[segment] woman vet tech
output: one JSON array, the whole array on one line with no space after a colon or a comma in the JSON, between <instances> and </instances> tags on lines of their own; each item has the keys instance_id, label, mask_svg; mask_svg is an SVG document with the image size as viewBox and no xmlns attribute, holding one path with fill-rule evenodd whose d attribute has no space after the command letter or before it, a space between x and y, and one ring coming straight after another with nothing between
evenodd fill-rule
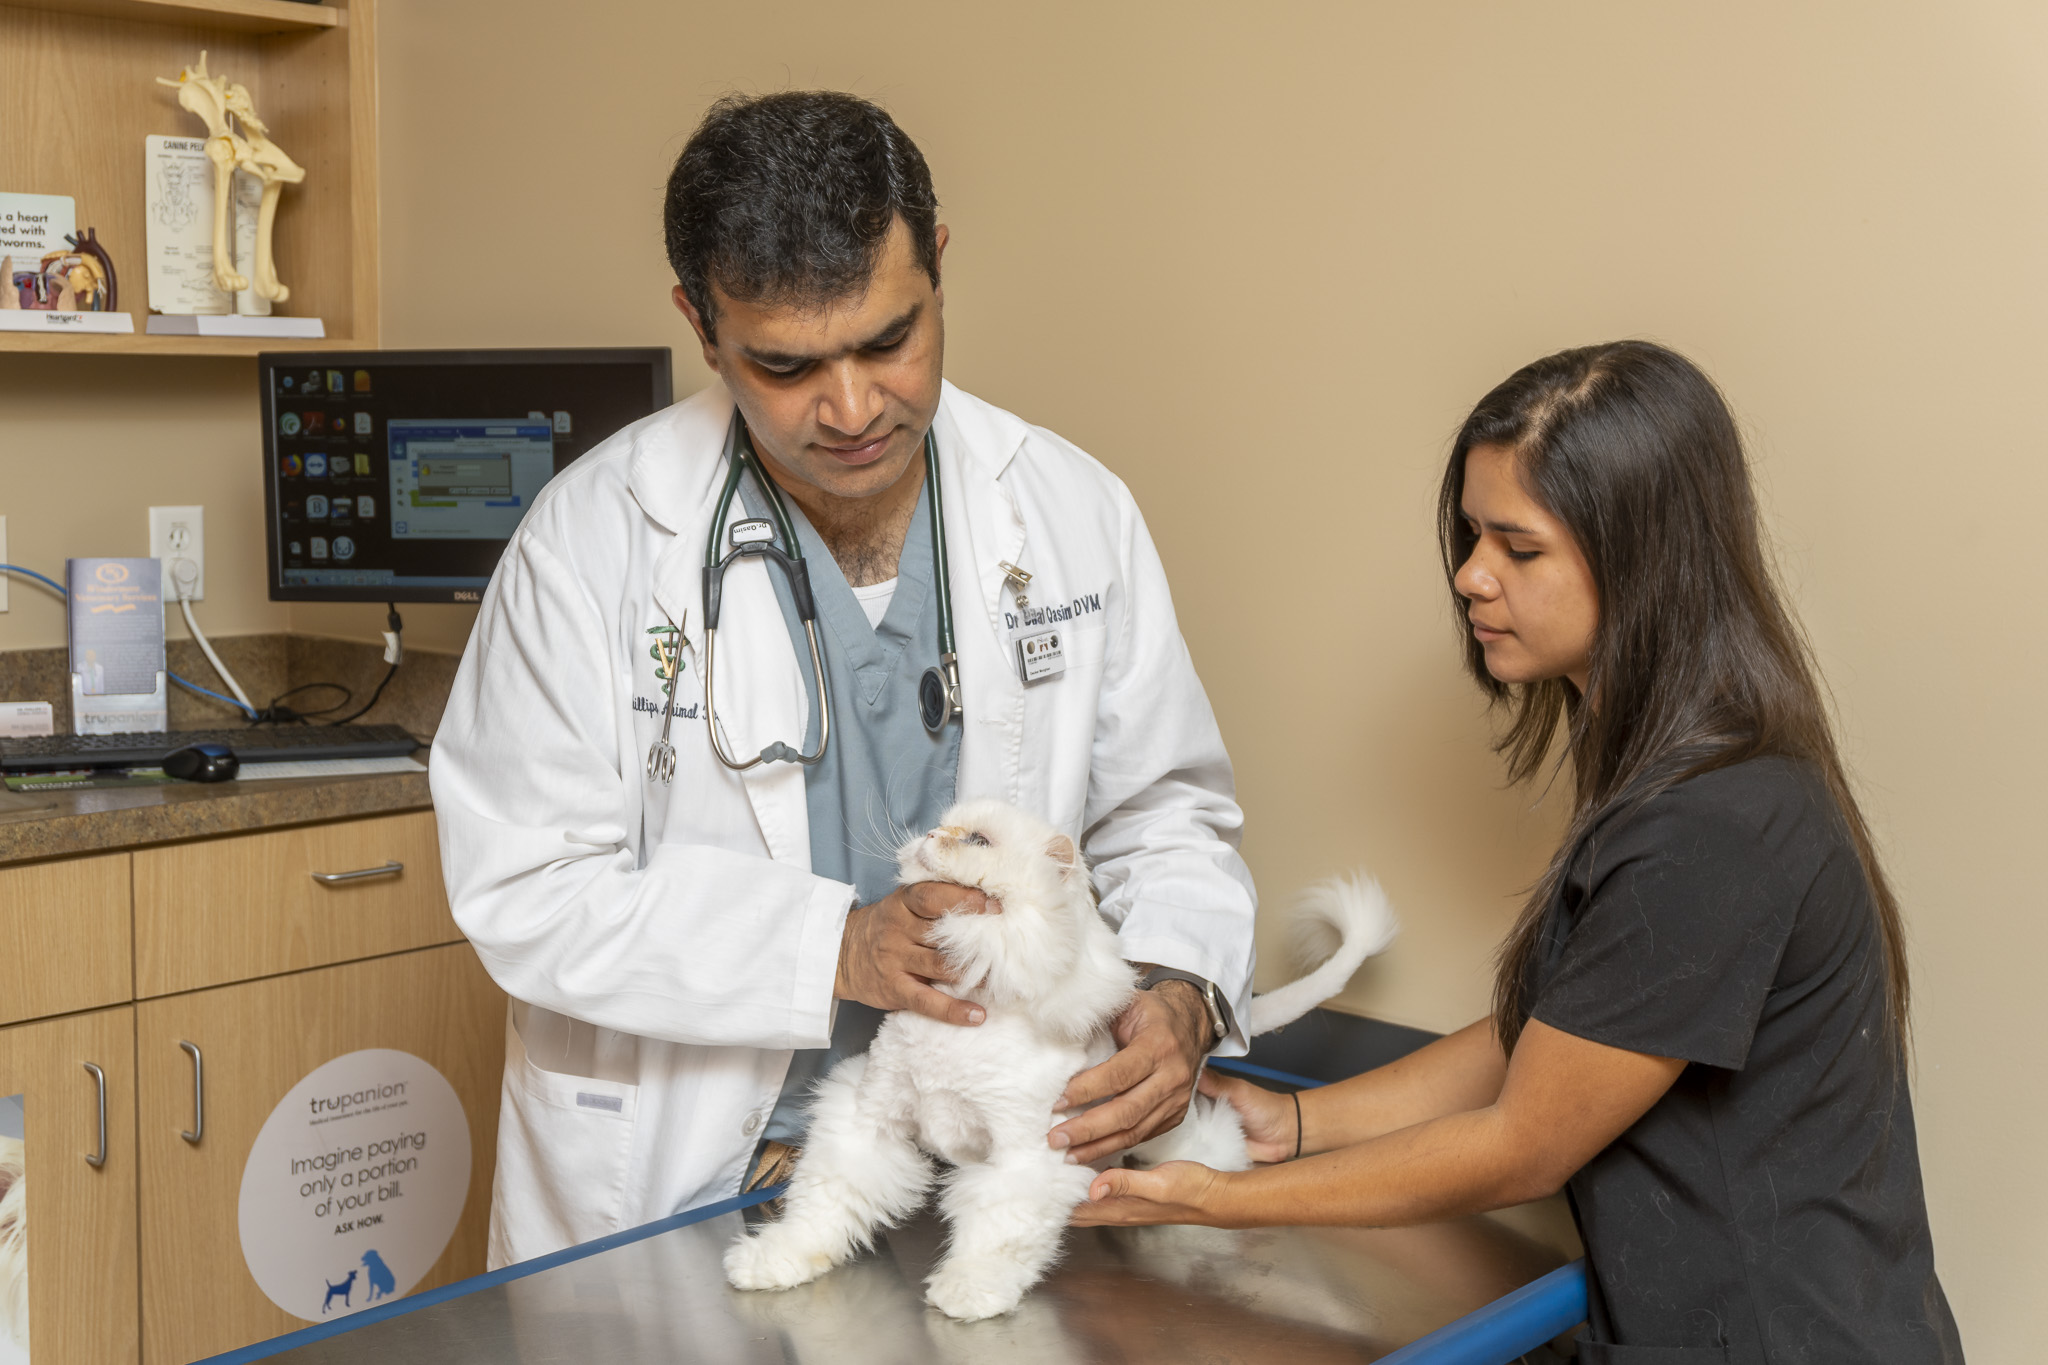
<instances>
[{"instance_id":1,"label":"woman vet tech","mask_svg":"<svg viewBox=\"0 0 2048 1365\"><path fill-rule=\"evenodd\" d=\"M1963 1357L1934 1269L1906 1077L1907 977L1900 913L1843 770L1813 665L1767 566L1745 459L1733 420L1710 380L1683 358L1651 343L1625 342L1564 352L1524 367L1480 402L1457 437L1440 497L1440 536L1475 678L1513 717L1500 746L1516 779L1538 775L1561 730L1574 794L1571 827L1499 955L1494 1015L1384 1068L1294 1097L1211 1075L1202 1087L1236 1106L1265 1166L1230 1175L1187 1163L1100 1175L1077 1223L1402 1224L1503 1207L1566 1188L1588 1252L1590 1310L1578 1357L1585 1362L1953 1362Z\"/></svg>"}]
</instances>

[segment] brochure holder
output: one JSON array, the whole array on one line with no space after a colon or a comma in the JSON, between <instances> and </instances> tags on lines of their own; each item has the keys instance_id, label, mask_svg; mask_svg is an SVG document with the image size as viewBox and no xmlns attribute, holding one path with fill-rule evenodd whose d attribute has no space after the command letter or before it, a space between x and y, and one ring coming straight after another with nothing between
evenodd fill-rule
<instances>
[{"instance_id":1,"label":"brochure holder","mask_svg":"<svg viewBox=\"0 0 2048 1365\"><path fill-rule=\"evenodd\" d=\"M152 558L69 559L66 564L73 733L77 735L167 731L167 665L160 585L162 561Z\"/></svg>"},{"instance_id":2,"label":"brochure holder","mask_svg":"<svg viewBox=\"0 0 2048 1365\"><path fill-rule=\"evenodd\" d=\"M154 690L149 693L113 693L90 695L85 692L85 680L77 673L71 673L71 695L74 735L142 732L162 732L167 730L167 681L165 672L159 671L154 674Z\"/></svg>"}]
</instances>

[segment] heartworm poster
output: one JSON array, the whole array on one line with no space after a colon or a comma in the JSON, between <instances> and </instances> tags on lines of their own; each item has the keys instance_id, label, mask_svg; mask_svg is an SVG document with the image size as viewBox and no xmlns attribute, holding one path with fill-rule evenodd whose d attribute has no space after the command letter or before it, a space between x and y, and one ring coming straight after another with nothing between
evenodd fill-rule
<instances>
[{"instance_id":1,"label":"heartworm poster","mask_svg":"<svg viewBox=\"0 0 2048 1365\"><path fill-rule=\"evenodd\" d=\"M27 1238L28 1234L25 1156L25 1095L0 1096L0 1365L26 1365L30 1358Z\"/></svg>"}]
</instances>

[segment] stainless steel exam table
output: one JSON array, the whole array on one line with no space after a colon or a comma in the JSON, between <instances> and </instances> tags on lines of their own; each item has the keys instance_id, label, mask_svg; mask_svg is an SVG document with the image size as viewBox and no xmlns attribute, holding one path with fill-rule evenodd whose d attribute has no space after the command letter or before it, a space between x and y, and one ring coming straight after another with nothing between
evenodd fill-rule
<instances>
[{"instance_id":1,"label":"stainless steel exam table","mask_svg":"<svg viewBox=\"0 0 2048 1365\"><path fill-rule=\"evenodd\" d=\"M1378 1360L1551 1271L1559 1256L1544 1244L1489 1218L1393 1231L1294 1229L1235 1232L1180 1228L1075 1232L1065 1261L1015 1315L974 1324L957 1324L921 1304L921 1282L941 1246L942 1228L929 1216L891 1233L875 1253L787 1293L738 1293L724 1285L719 1258L742 1224L739 1212L726 1212L514 1278L478 1277L498 1282L370 1322L364 1314L214 1358L220 1363L274 1359L280 1365L468 1365L713 1362L717 1365L920 1365L1282 1361L1297 1365ZM1524 1350L1570 1326L1584 1306L1581 1288L1576 1312L1520 1339ZM1487 1357L1424 1350L1403 1360L1473 1362ZM393 1302L394 1310L431 1296Z\"/></svg>"},{"instance_id":2,"label":"stainless steel exam table","mask_svg":"<svg viewBox=\"0 0 2048 1365\"><path fill-rule=\"evenodd\" d=\"M922 1282L939 1253L944 1231L930 1211L886 1236L874 1251L809 1285L781 1293L741 1293L724 1284L720 1257L764 1194L735 1199L211 1358L205 1365L276 1361L283 1365L469 1365L642 1365L706 1362L715 1365L969 1365L1285 1361L1292 1365L1373 1361L1402 1365L1500 1365L1568 1330L1585 1315L1584 1275L1570 1221L1558 1202L1406 1229L1274 1229L1238 1232L1191 1228L1073 1230L1064 1260L1014 1315L974 1324L955 1323L921 1303ZM1286 1082L1316 1082L1240 1062L1224 1067Z\"/></svg>"}]
</instances>

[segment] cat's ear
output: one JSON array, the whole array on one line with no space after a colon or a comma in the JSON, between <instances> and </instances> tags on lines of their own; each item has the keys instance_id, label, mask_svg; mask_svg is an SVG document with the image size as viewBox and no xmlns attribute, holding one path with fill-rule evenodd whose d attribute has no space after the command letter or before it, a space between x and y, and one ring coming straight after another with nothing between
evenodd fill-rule
<instances>
[{"instance_id":1,"label":"cat's ear","mask_svg":"<svg viewBox=\"0 0 2048 1365\"><path fill-rule=\"evenodd\" d=\"M1060 868L1063 879L1071 880L1080 869L1080 859L1074 842L1064 834L1055 833L1046 846L1046 853Z\"/></svg>"}]
</instances>

